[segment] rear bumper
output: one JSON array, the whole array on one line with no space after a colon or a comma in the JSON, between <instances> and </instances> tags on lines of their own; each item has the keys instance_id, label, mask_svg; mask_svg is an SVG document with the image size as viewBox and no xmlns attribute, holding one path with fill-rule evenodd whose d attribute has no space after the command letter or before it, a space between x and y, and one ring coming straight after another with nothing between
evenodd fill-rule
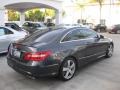
<instances>
[{"instance_id":1,"label":"rear bumper","mask_svg":"<svg viewBox=\"0 0 120 90\"><path fill-rule=\"evenodd\" d=\"M55 64L47 66L42 66L44 65L40 66L40 65L41 64L37 65L32 66L34 65L28 65L20 63L16 60L13 58L7 57L7 61L8 65L16 71L22 74L32 76L39 77L46 76L50 76L58 74L59 66L58 64Z\"/></svg>"}]
</instances>

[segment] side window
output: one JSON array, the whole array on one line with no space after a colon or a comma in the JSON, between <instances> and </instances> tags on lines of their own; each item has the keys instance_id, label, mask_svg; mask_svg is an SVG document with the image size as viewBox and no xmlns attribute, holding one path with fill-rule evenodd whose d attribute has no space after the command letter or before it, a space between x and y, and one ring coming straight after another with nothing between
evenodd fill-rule
<instances>
[{"instance_id":1,"label":"side window","mask_svg":"<svg viewBox=\"0 0 120 90\"><path fill-rule=\"evenodd\" d=\"M29 23L28 27L29 26L30 27L34 27L34 24L33 23Z\"/></svg>"},{"instance_id":2,"label":"side window","mask_svg":"<svg viewBox=\"0 0 120 90\"><path fill-rule=\"evenodd\" d=\"M97 33L94 31L87 29L89 30L85 29L76 29L78 30L73 30L73 31L68 33L64 38L62 41L62 42L66 41L77 40L82 39L93 38L97 37Z\"/></svg>"},{"instance_id":3,"label":"side window","mask_svg":"<svg viewBox=\"0 0 120 90\"><path fill-rule=\"evenodd\" d=\"M15 25L11 25L11 28L15 30L16 30L16 29Z\"/></svg>"},{"instance_id":4,"label":"side window","mask_svg":"<svg viewBox=\"0 0 120 90\"><path fill-rule=\"evenodd\" d=\"M5 35L5 32L3 28L0 28L0 36Z\"/></svg>"},{"instance_id":5,"label":"side window","mask_svg":"<svg viewBox=\"0 0 120 90\"><path fill-rule=\"evenodd\" d=\"M29 26L29 23L27 22L22 25L24 26Z\"/></svg>"},{"instance_id":6,"label":"side window","mask_svg":"<svg viewBox=\"0 0 120 90\"><path fill-rule=\"evenodd\" d=\"M81 35L85 38L93 38L97 37L97 33L95 31L87 29L82 29L84 30L80 30Z\"/></svg>"},{"instance_id":7,"label":"side window","mask_svg":"<svg viewBox=\"0 0 120 90\"><path fill-rule=\"evenodd\" d=\"M5 28L4 27L5 33L6 35L11 34L13 34L13 32Z\"/></svg>"},{"instance_id":8,"label":"side window","mask_svg":"<svg viewBox=\"0 0 120 90\"><path fill-rule=\"evenodd\" d=\"M75 30L70 32L64 37L64 40L63 38L62 42L67 41L74 40L78 40L82 38L82 37L79 30Z\"/></svg>"}]
</instances>

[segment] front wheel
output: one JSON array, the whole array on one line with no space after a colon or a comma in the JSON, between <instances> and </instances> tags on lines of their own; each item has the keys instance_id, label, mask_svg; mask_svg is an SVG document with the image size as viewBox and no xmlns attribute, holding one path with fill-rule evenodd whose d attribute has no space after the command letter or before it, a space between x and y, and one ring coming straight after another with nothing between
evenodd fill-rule
<instances>
[{"instance_id":1,"label":"front wheel","mask_svg":"<svg viewBox=\"0 0 120 90\"><path fill-rule=\"evenodd\" d=\"M109 46L106 52L106 57L108 58L112 56L113 54L113 45L112 44L110 45Z\"/></svg>"},{"instance_id":2,"label":"front wheel","mask_svg":"<svg viewBox=\"0 0 120 90\"><path fill-rule=\"evenodd\" d=\"M69 80L74 76L76 69L76 64L75 60L71 58L67 58L67 60L66 58L64 62L63 60L63 62L60 69L60 78L65 81Z\"/></svg>"}]
</instances>

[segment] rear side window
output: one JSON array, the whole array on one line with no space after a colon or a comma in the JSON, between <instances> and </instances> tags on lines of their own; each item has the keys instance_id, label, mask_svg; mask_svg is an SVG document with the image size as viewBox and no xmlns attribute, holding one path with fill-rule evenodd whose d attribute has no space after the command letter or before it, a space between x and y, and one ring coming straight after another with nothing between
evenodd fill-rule
<instances>
[{"instance_id":1,"label":"rear side window","mask_svg":"<svg viewBox=\"0 0 120 90\"><path fill-rule=\"evenodd\" d=\"M31 23L27 22L23 24L23 26L32 27L34 25Z\"/></svg>"},{"instance_id":2,"label":"rear side window","mask_svg":"<svg viewBox=\"0 0 120 90\"><path fill-rule=\"evenodd\" d=\"M5 32L3 28L0 28L0 36L5 35Z\"/></svg>"},{"instance_id":3,"label":"rear side window","mask_svg":"<svg viewBox=\"0 0 120 90\"><path fill-rule=\"evenodd\" d=\"M21 29L18 25L14 24L10 26L12 27L10 28L13 28L15 30L20 31Z\"/></svg>"},{"instance_id":4,"label":"rear side window","mask_svg":"<svg viewBox=\"0 0 120 90\"><path fill-rule=\"evenodd\" d=\"M13 34L13 32L6 28L4 28L5 32L6 35L11 34Z\"/></svg>"},{"instance_id":5,"label":"rear side window","mask_svg":"<svg viewBox=\"0 0 120 90\"><path fill-rule=\"evenodd\" d=\"M77 40L82 38L79 30L76 30L69 32L62 41L62 42L66 41Z\"/></svg>"},{"instance_id":6,"label":"rear side window","mask_svg":"<svg viewBox=\"0 0 120 90\"><path fill-rule=\"evenodd\" d=\"M34 24L34 27L41 27L41 25L39 24Z\"/></svg>"},{"instance_id":7,"label":"rear side window","mask_svg":"<svg viewBox=\"0 0 120 90\"><path fill-rule=\"evenodd\" d=\"M4 35L13 34L13 32L6 28L0 28L0 36Z\"/></svg>"}]
</instances>

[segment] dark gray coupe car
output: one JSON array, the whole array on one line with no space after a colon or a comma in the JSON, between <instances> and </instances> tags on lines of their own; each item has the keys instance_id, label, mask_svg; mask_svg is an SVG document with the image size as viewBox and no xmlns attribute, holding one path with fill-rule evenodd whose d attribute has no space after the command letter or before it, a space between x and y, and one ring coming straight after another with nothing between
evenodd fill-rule
<instances>
[{"instance_id":1,"label":"dark gray coupe car","mask_svg":"<svg viewBox=\"0 0 120 90\"><path fill-rule=\"evenodd\" d=\"M78 27L71 27L67 28L64 28L55 30L47 31L41 31L34 32L34 33L23 40L15 43L12 43L9 48L9 52L7 57L7 61L8 65L16 71L25 75L33 76L34 77L38 77L52 75L58 75L61 79L66 80L67 80L71 79L74 75L78 67L79 67L85 64L103 56L107 57L111 57L113 53L113 47L114 49L113 41L110 39L106 38L103 36L98 34L94 31L86 28Z\"/></svg>"}]
</instances>

